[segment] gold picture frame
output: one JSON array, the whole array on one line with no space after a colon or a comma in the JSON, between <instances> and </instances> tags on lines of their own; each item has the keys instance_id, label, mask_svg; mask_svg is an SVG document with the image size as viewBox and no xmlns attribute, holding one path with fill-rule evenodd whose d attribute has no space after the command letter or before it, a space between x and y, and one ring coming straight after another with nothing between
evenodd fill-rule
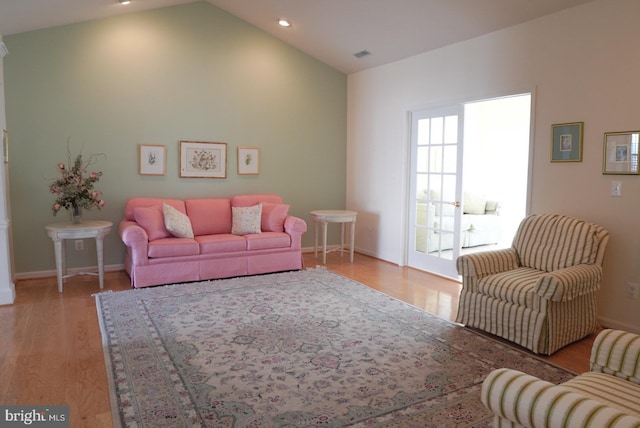
<instances>
[{"instance_id":1,"label":"gold picture frame","mask_svg":"<svg viewBox=\"0 0 640 428\"><path fill-rule=\"evenodd\" d=\"M226 178L227 150L227 144L223 142L208 142L186 141L180 141L180 177L187 178Z\"/></svg>"},{"instance_id":2,"label":"gold picture frame","mask_svg":"<svg viewBox=\"0 0 640 428\"><path fill-rule=\"evenodd\" d=\"M629 131L625 132L609 132L604 134L603 151L603 174L618 175L636 175L640 174L639 163L639 156L640 131Z\"/></svg>"},{"instance_id":3,"label":"gold picture frame","mask_svg":"<svg viewBox=\"0 0 640 428\"><path fill-rule=\"evenodd\" d=\"M583 133L584 122L574 122L572 123L564 123L552 125L551 162L582 162L582 157Z\"/></svg>"},{"instance_id":4,"label":"gold picture frame","mask_svg":"<svg viewBox=\"0 0 640 428\"><path fill-rule=\"evenodd\" d=\"M237 170L239 175L258 175L260 172L260 149L256 147L239 146L237 150Z\"/></svg>"}]
</instances>

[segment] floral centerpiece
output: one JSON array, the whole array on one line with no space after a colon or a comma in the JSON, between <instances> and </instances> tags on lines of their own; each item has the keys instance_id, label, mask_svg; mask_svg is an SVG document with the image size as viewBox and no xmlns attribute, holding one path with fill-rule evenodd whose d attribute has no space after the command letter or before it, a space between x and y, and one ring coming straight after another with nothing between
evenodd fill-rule
<instances>
[{"instance_id":1,"label":"floral centerpiece","mask_svg":"<svg viewBox=\"0 0 640 428\"><path fill-rule=\"evenodd\" d=\"M79 154L72 164L69 157L69 167L63 163L58 163L57 167L61 176L52 183L49 188L50 192L56 195L56 200L52 207L54 217L63 207L71 212L73 223L79 223L81 219L81 213L83 208L89 210L93 208L101 208L105 205L105 201L101 198L102 192L94 189L94 185L102 175L102 172L88 172L89 166L95 163L96 154L89 157L89 161L85 162L81 154Z\"/></svg>"}]
</instances>

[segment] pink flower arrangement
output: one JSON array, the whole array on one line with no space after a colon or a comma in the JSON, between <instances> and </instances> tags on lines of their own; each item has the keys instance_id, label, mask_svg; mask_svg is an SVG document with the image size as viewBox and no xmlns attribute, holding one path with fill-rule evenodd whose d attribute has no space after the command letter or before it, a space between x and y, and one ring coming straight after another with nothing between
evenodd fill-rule
<instances>
[{"instance_id":1,"label":"pink flower arrangement","mask_svg":"<svg viewBox=\"0 0 640 428\"><path fill-rule=\"evenodd\" d=\"M77 212L79 207L87 209L96 208L100 209L105 205L105 201L101 198L102 192L93 189L94 185L102 175L102 172L92 172L88 173L88 168L93 162L94 155L89 158L89 162L84 163L80 153L72 164L69 168L63 163L58 163L57 166L61 176L52 183L49 188L51 193L57 195L55 202L52 207L53 215L56 215L61 208L71 209Z\"/></svg>"}]
</instances>

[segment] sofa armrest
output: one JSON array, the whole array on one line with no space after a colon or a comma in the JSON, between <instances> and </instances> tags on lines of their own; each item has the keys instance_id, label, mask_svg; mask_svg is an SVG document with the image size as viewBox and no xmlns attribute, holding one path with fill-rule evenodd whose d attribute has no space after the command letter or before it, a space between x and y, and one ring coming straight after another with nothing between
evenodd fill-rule
<instances>
[{"instance_id":1,"label":"sofa armrest","mask_svg":"<svg viewBox=\"0 0 640 428\"><path fill-rule=\"evenodd\" d=\"M580 264L550 272L542 276L535 285L534 289L535 293L548 300L557 301L568 301L580 296L595 292L600 288L600 283L602 275L602 270L601 266L593 264Z\"/></svg>"},{"instance_id":2,"label":"sofa armrest","mask_svg":"<svg viewBox=\"0 0 640 428\"><path fill-rule=\"evenodd\" d=\"M123 242L127 247L127 251L134 266L143 265L148 264L148 236L145 230L134 221L124 220L119 223L119 234Z\"/></svg>"},{"instance_id":3,"label":"sofa armrest","mask_svg":"<svg viewBox=\"0 0 640 428\"><path fill-rule=\"evenodd\" d=\"M301 250L301 246L302 236L307 230L307 226L306 222L302 219L294 216L286 216L284 224L284 229L286 233L290 235L291 239L291 246L292 250Z\"/></svg>"},{"instance_id":4,"label":"sofa armrest","mask_svg":"<svg viewBox=\"0 0 640 428\"><path fill-rule=\"evenodd\" d=\"M503 368L492 371L482 383L481 401L496 417L495 426L552 427L583 427L588 428L605 427L636 427L640 422L640 418L628 414L565 388L553 384L516 370Z\"/></svg>"},{"instance_id":5,"label":"sofa armrest","mask_svg":"<svg viewBox=\"0 0 640 428\"><path fill-rule=\"evenodd\" d=\"M610 374L640 385L640 335L623 331L611 329L606 329L599 333L594 342L591 353L590 362L590 371Z\"/></svg>"},{"instance_id":6,"label":"sofa armrest","mask_svg":"<svg viewBox=\"0 0 640 428\"><path fill-rule=\"evenodd\" d=\"M459 256L456 262L457 272L464 277L474 277L481 278L485 276L514 269L519 266L519 258L516 251L512 248L498 250L486 251Z\"/></svg>"}]
</instances>

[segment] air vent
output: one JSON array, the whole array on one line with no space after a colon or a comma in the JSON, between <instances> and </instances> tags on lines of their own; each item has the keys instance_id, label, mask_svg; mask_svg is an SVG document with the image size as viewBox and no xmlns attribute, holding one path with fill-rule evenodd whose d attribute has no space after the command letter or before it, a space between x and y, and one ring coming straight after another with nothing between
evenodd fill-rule
<instances>
[{"instance_id":1,"label":"air vent","mask_svg":"<svg viewBox=\"0 0 640 428\"><path fill-rule=\"evenodd\" d=\"M371 54L372 53L366 50L361 50L363 51L358 52L352 55L359 59L367 56Z\"/></svg>"}]
</instances>

